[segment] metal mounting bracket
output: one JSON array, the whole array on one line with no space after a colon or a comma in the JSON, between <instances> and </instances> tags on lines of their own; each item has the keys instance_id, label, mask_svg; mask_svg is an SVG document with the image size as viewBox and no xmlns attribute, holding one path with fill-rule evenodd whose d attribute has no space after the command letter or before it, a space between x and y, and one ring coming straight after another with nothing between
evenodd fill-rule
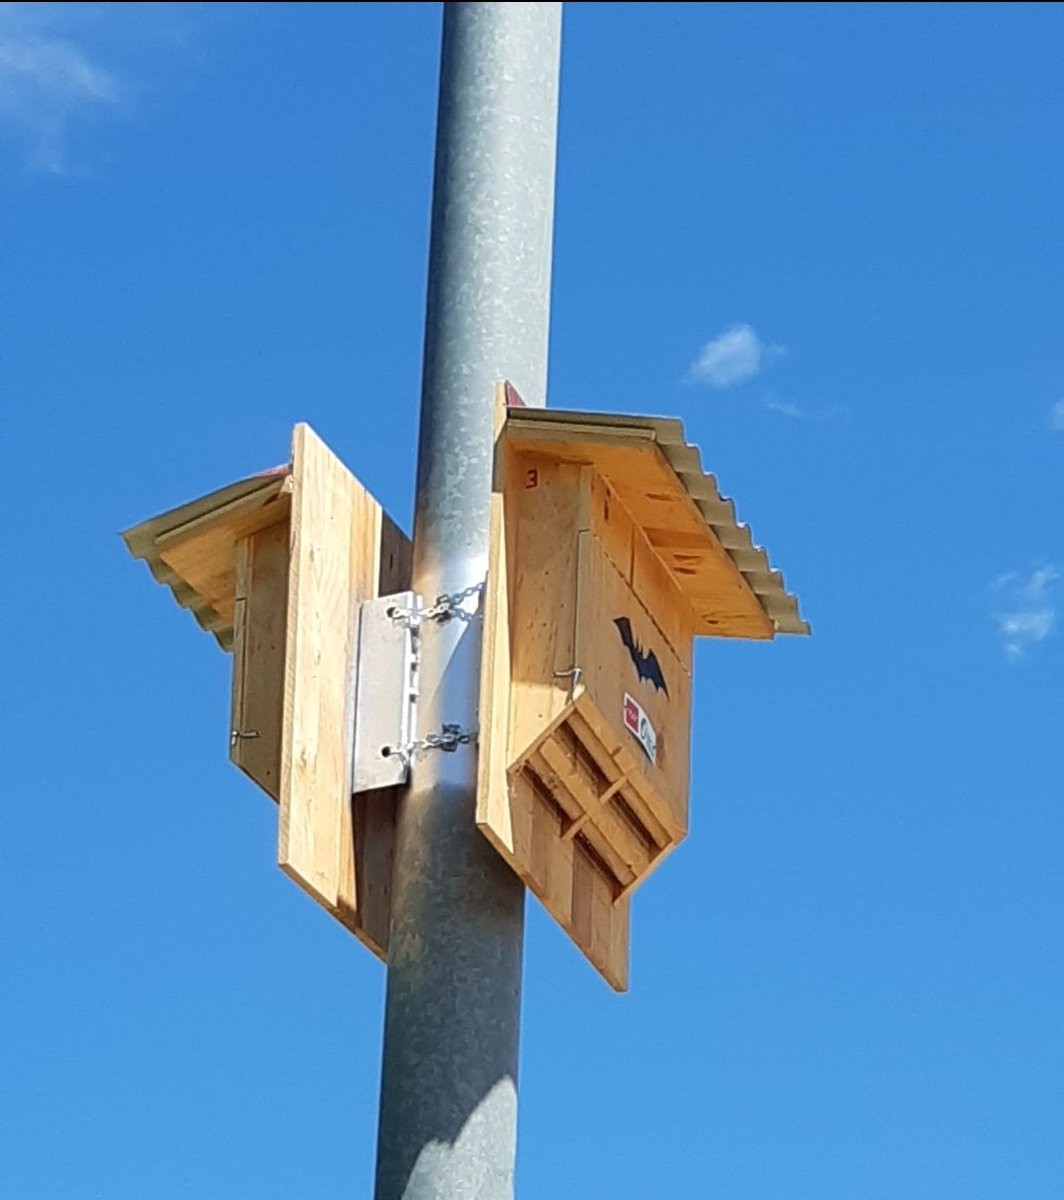
<instances>
[{"instance_id":1,"label":"metal mounting bracket","mask_svg":"<svg viewBox=\"0 0 1064 1200\"><path fill-rule=\"evenodd\" d=\"M404 592L364 602L359 606L353 691L354 728L351 791L355 793L406 783L410 767L409 756L396 749L408 746L414 737L418 684L418 622L406 618L421 611L421 597L413 592Z\"/></svg>"},{"instance_id":2,"label":"metal mounting bracket","mask_svg":"<svg viewBox=\"0 0 1064 1200\"><path fill-rule=\"evenodd\" d=\"M478 613L463 606L484 590L483 582L458 593L438 596L434 605L424 608L421 596L411 590L360 603L357 619L356 651L351 689L354 727L351 784L352 794L407 783L412 762L420 754L431 749L452 752L475 741L478 732L445 723L440 733L428 733L423 739L415 740L421 629L426 620L441 623L454 619L474 620Z\"/></svg>"}]
</instances>

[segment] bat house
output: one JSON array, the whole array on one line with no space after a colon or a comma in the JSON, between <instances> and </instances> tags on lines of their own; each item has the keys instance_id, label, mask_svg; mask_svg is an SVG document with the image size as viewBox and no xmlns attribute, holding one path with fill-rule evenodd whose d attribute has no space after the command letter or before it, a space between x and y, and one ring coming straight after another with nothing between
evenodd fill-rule
<instances>
[{"instance_id":1,"label":"bat house","mask_svg":"<svg viewBox=\"0 0 1064 1200\"><path fill-rule=\"evenodd\" d=\"M687 832L693 638L698 635L767 639L779 632L809 632L778 576L700 464L697 448L686 445L679 421L507 406L500 388L491 519L491 549L485 607L477 818L480 828L609 982L620 991L627 987L629 906L632 891L684 837Z\"/></svg>"},{"instance_id":2,"label":"bat house","mask_svg":"<svg viewBox=\"0 0 1064 1200\"><path fill-rule=\"evenodd\" d=\"M351 796L352 700L349 684L356 617L360 602L404 590L409 584L410 544L404 534L308 425L295 426L289 464L240 481L142 523L123 534L128 547L222 645L233 653L230 758L279 804L278 861L284 871L380 957L386 956L394 822L394 788Z\"/></svg>"}]
</instances>

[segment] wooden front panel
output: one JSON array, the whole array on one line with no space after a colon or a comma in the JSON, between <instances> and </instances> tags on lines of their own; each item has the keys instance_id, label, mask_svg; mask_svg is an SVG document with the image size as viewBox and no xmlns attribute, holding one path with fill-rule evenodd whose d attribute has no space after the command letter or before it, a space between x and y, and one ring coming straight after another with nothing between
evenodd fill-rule
<instances>
[{"instance_id":1,"label":"wooden front panel","mask_svg":"<svg viewBox=\"0 0 1064 1200\"><path fill-rule=\"evenodd\" d=\"M396 794L391 788L352 799L350 789L353 721L350 680L355 615L359 602L409 587L410 543L373 498L309 427L300 425L293 434L292 502L280 757L279 863L284 871L382 957L385 953L390 912L390 888Z\"/></svg>"},{"instance_id":2,"label":"wooden front panel","mask_svg":"<svg viewBox=\"0 0 1064 1200\"><path fill-rule=\"evenodd\" d=\"M518 453L509 460L504 495L505 523L513 538L513 550L508 556L509 579L507 596L510 650L509 760L520 757L560 716L572 697L572 676L567 674L576 664L575 639L578 569L576 533L586 506L584 496L590 473L583 467Z\"/></svg>"},{"instance_id":3,"label":"wooden front panel","mask_svg":"<svg viewBox=\"0 0 1064 1200\"><path fill-rule=\"evenodd\" d=\"M580 575L577 632L577 657L583 667L583 684L588 697L606 723L635 758L637 766L665 807L655 814L658 820L681 836L687 829L691 677L630 584L622 577L592 533L579 534ZM654 762L638 737L626 726L626 696L635 701L653 729Z\"/></svg>"}]
</instances>

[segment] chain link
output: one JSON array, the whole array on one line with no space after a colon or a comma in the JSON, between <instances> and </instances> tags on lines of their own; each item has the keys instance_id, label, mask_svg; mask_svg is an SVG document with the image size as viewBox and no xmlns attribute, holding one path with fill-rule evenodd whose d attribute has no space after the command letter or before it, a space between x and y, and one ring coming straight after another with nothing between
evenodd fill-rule
<instances>
[{"instance_id":1,"label":"chain link","mask_svg":"<svg viewBox=\"0 0 1064 1200\"><path fill-rule=\"evenodd\" d=\"M421 618L445 621L453 616L461 619L470 620L475 614L461 607L465 601L483 592L485 584L481 582L455 593L439 595L432 607L421 612Z\"/></svg>"},{"instance_id":2,"label":"chain link","mask_svg":"<svg viewBox=\"0 0 1064 1200\"><path fill-rule=\"evenodd\" d=\"M405 745L386 748L388 756L400 757L408 766L420 752L437 749L448 753L456 751L459 745L469 745L477 740L478 730L463 730L459 724L443 723L441 733L429 733L425 738L416 740Z\"/></svg>"},{"instance_id":3,"label":"chain link","mask_svg":"<svg viewBox=\"0 0 1064 1200\"><path fill-rule=\"evenodd\" d=\"M456 593L438 595L433 606L424 609L412 608L393 608L389 613L393 620L408 622L415 629L425 620L434 620L442 623L454 617L468 621L473 619L476 614L463 608L462 604L467 600L482 593L485 585L482 581Z\"/></svg>"},{"instance_id":4,"label":"chain link","mask_svg":"<svg viewBox=\"0 0 1064 1200\"><path fill-rule=\"evenodd\" d=\"M467 621L473 620L478 613L461 607L466 601L481 594L486 586L483 581L458 592L438 595L434 604L428 608L411 607L392 606L386 612L393 621L407 625L412 631L415 661L419 661L418 645L420 627L424 621L431 620L443 623L454 617ZM408 768L419 753L430 750L439 750L450 753L456 751L459 746L473 743L477 737L478 730L464 730L460 725L444 723L439 733L430 733L423 738L396 745L382 746L381 753L386 757L397 757Z\"/></svg>"},{"instance_id":5,"label":"chain link","mask_svg":"<svg viewBox=\"0 0 1064 1200\"><path fill-rule=\"evenodd\" d=\"M454 752L458 746L470 744L476 740L478 730L463 730L459 725L445 723L442 727L442 732L438 734L429 734L419 742L414 744L414 749L438 749L448 752Z\"/></svg>"}]
</instances>

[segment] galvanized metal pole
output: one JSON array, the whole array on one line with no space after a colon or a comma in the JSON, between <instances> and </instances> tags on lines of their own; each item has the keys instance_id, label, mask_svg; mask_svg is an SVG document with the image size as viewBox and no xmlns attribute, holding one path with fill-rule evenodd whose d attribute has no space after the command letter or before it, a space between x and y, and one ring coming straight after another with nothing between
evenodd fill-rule
<instances>
[{"instance_id":1,"label":"galvanized metal pole","mask_svg":"<svg viewBox=\"0 0 1064 1200\"><path fill-rule=\"evenodd\" d=\"M478 586L486 579L495 381L509 378L528 404L545 404L561 3L445 3L431 234L414 541L413 587L428 601ZM411 785L400 804L392 898L376 1187L376 1200L503 1200L513 1195L524 887L474 826L476 745L422 752L413 766ZM457 618L423 625L419 737L440 732L444 723L475 729L479 683L480 621Z\"/></svg>"}]
</instances>

